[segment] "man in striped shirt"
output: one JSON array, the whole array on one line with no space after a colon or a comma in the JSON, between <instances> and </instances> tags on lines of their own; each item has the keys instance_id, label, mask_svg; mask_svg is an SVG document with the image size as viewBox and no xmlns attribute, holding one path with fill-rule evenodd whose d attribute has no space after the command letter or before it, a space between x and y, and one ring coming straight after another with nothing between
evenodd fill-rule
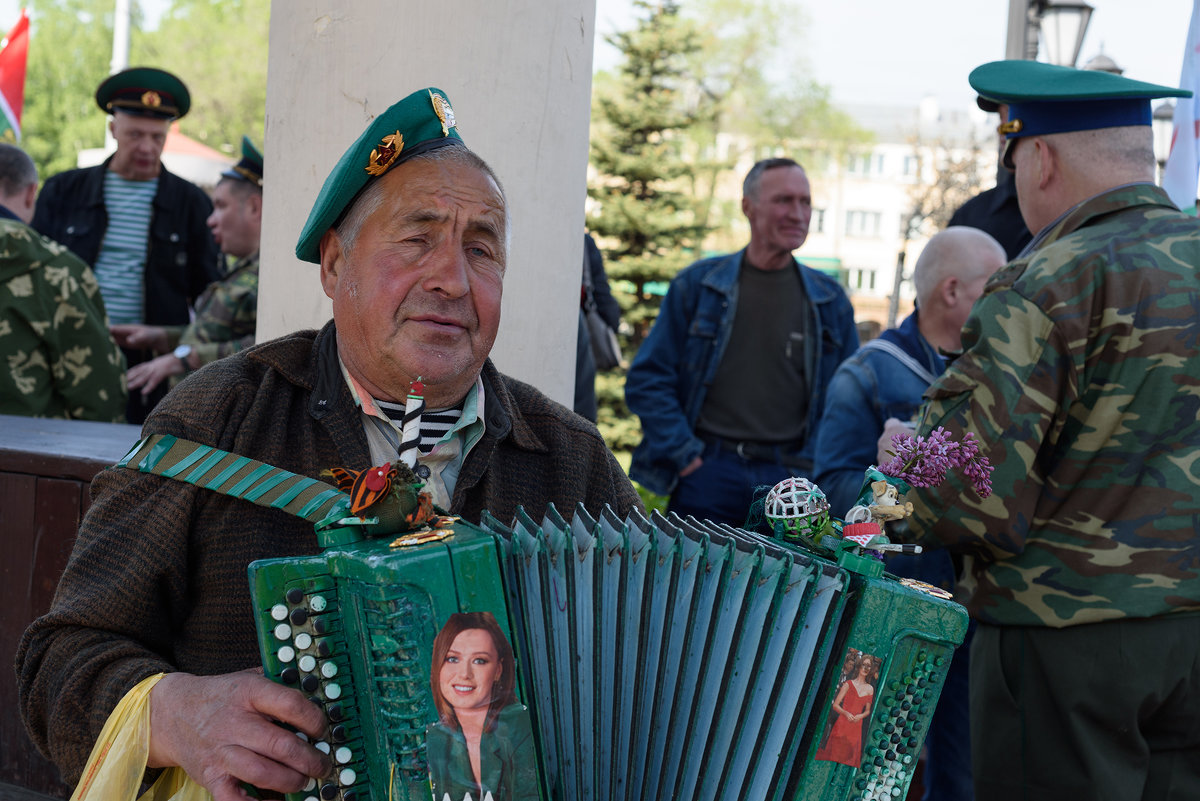
<instances>
[{"instance_id":1,"label":"man in striped shirt","mask_svg":"<svg viewBox=\"0 0 1200 801\"><path fill-rule=\"evenodd\" d=\"M181 80L166 71L152 68L132 68L110 76L97 88L96 103L112 117L109 126L118 147L102 165L62 173L49 179L38 199L33 228L63 244L93 268L112 324L142 323L161 326L186 326L192 304L210 282L218 279L216 246L205 223L213 207L203 190L166 170L160 160L171 121L185 115L191 105L188 90ZM129 422L140 424L167 389L164 385L152 394L130 393L127 415ZM124 349L130 367L154 356L152 350Z\"/></svg>"}]
</instances>

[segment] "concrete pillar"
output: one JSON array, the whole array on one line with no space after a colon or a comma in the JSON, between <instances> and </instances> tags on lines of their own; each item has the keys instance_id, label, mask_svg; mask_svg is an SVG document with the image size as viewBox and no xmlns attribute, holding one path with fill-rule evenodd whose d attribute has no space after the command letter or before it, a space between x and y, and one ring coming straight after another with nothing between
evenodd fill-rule
<instances>
[{"instance_id":1,"label":"concrete pillar","mask_svg":"<svg viewBox=\"0 0 1200 801\"><path fill-rule=\"evenodd\" d=\"M276 0L272 4L266 120L264 221L258 320L258 341L300 329L320 327L331 315L331 307L321 288L316 267L294 258L295 243L322 182L344 150L377 114L408 93L427 86L442 88L452 100L463 139L495 169L504 187L513 224L499 335L492 356L500 370L533 384L561 402L571 405L582 255L583 209L585 201L595 0L447 0L437 3L383 0Z\"/></svg>"}]
</instances>

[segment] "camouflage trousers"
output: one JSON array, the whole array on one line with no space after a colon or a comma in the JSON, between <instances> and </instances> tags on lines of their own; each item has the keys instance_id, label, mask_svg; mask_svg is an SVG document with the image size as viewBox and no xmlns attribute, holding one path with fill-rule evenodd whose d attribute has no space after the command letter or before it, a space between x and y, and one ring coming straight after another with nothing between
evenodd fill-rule
<instances>
[{"instance_id":1,"label":"camouflage trousers","mask_svg":"<svg viewBox=\"0 0 1200 801\"><path fill-rule=\"evenodd\" d=\"M1153 618L1117 620L1065 628L978 626L970 653L970 709L973 771L976 801L1063 801L1068 798L1095 801L1180 801L1200 798L1200 615L1178 615Z\"/></svg>"}]
</instances>

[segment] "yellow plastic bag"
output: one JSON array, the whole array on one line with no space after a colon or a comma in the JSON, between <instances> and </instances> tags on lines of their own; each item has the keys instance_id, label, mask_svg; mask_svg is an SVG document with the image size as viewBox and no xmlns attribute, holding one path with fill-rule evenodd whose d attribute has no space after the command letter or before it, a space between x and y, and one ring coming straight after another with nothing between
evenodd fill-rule
<instances>
[{"instance_id":1,"label":"yellow plastic bag","mask_svg":"<svg viewBox=\"0 0 1200 801\"><path fill-rule=\"evenodd\" d=\"M160 673L143 680L124 696L109 717L90 755L82 777L72 796L71 801L188 801L211 801L211 794L188 777L182 768L167 768L141 798L137 796L148 761L150 725L150 692L164 674Z\"/></svg>"}]
</instances>

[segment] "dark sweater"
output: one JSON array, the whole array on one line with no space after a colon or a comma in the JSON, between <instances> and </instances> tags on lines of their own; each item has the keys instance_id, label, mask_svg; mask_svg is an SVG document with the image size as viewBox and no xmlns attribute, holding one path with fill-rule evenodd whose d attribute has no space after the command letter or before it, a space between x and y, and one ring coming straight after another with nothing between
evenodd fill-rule
<instances>
[{"instance_id":1,"label":"dark sweater","mask_svg":"<svg viewBox=\"0 0 1200 801\"><path fill-rule=\"evenodd\" d=\"M289 515L158 476L117 468L102 472L92 484L93 499L50 611L26 630L16 658L22 715L37 745L59 766L67 783L77 781L100 728L121 697L141 679L160 671L217 674L259 665L246 568L255 559L317 552L313 524ZM370 456L360 413L343 381L320 365L336 355L334 327L330 323L320 332L306 331L268 342L202 368L179 385L147 420L142 434L170 434L222 448L315 478L326 467L367 468ZM522 382L502 376L489 361L484 368L486 433L466 457L450 510L475 523L485 508L502 521L512 520L518 503L538 517L551 502L566 516L581 502L595 515L607 502L622 517L639 504L636 492L592 425Z\"/></svg>"}]
</instances>

